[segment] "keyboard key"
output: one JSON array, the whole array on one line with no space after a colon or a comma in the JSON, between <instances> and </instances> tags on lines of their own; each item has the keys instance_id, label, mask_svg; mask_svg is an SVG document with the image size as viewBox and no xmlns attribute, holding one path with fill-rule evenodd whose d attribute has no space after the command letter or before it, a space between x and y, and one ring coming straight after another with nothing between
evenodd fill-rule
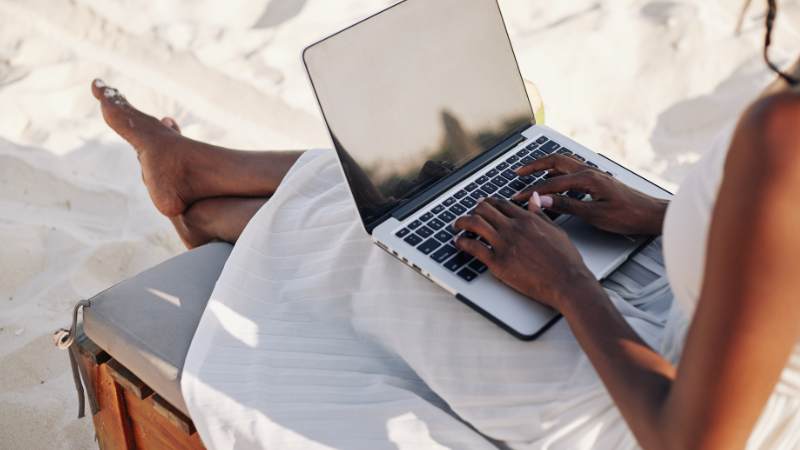
<instances>
[{"instance_id":1,"label":"keyboard key","mask_svg":"<svg viewBox=\"0 0 800 450\"><path fill-rule=\"evenodd\" d=\"M513 164L510 168L511 170L515 170L521 167L523 167L524 164L520 162Z\"/></svg>"},{"instance_id":2,"label":"keyboard key","mask_svg":"<svg viewBox=\"0 0 800 450\"><path fill-rule=\"evenodd\" d=\"M521 177L518 179L524 182L524 183L529 184L533 183L535 181L536 177L532 175L528 175L528 176Z\"/></svg>"},{"instance_id":3,"label":"keyboard key","mask_svg":"<svg viewBox=\"0 0 800 450\"><path fill-rule=\"evenodd\" d=\"M445 206L440 204L432 209L431 212L434 214L439 214L443 211L445 210Z\"/></svg>"},{"instance_id":4,"label":"keyboard key","mask_svg":"<svg viewBox=\"0 0 800 450\"><path fill-rule=\"evenodd\" d=\"M465 187L465 189L466 191L471 192L478 188L478 185L475 183L471 183Z\"/></svg>"},{"instance_id":5,"label":"keyboard key","mask_svg":"<svg viewBox=\"0 0 800 450\"><path fill-rule=\"evenodd\" d=\"M546 153L549 154L554 152L560 148L560 145L552 141L550 141L540 146L542 147L539 148Z\"/></svg>"},{"instance_id":6,"label":"keyboard key","mask_svg":"<svg viewBox=\"0 0 800 450\"><path fill-rule=\"evenodd\" d=\"M446 226L445 230L453 235L456 235L457 233L454 229L452 225L452 224Z\"/></svg>"},{"instance_id":7,"label":"keyboard key","mask_svg":"<svg viewBox=\"0 0 800 450\"><path fill-rule=\"evenodd\" d=\"M443 202L444 207L448 207L456 203L456 199L452 197L449 198Z\"/></svg>"},{"instance_id":8,"label":"keyboard key","mask_svg":"<svg viewBox=\"0 0 800 450\"><path fill-rule=\"evenodd\" d=\"M468 267L473 270L480 274L485 272L488 268L484 263L477 259L476 259L469 263Z\"/></svg>"},{"instance_id":9,"label":"keyboard key","mask_svg":"<svg viewBox=\"0 0 800 450\"><path fill-rule=\"evenodd\" d=\"M526 187L526 184L519 180L514 180L509 184L509 188L510 187L516 191L520 191Z\"/></svg>"},{"instance_id":10,"label":"keyboard key","mask_svg":"<svg viewBox=\"0 0 800 450\"><path fill-rule=\"evenodd\" d=\"M412 230L414 230L418 228L422 225L422 222L420 220L416 220L407 226Z\"/></svg>"},{"instance_id":11,"label":"keyboard key","mask_svg":"<svg viewBox=\"0 0 800 450\"><path fill-rule=\"evenodd\" d=\"M467 198L462 199L460 203L462 205L469 209L469 208L473 208L477 203L476 200L470 197L465 197Z\"/></svg>"},{"instance_id":12,"label":"keyboard key","mask_svg":"<svg viewBox=\"0 0 800 450\"><path fill-rule=\"evenodd\" d=\"M477 179L476 178L476 183L480 185L481 185L489 181L489 178L486 176L482 176Z\"/></svg>"},{"instance_id":13,"label":"keyboard key","mask_svg":"<svg viewBox=\"0 0 800 450\"><path fill-rule=\"evenodd\" d=\"M450 245L446 245L438 250L430 256L433 259L438 263L442 263L445 261L458 251L456 248Z\"/></svg>"},{"instance_id":14,"label":"keyboard key","mask_svg":"<svg viewBox=\"0 0 800 450\"><path fill-rule=\"evenodd\" d=\"M410 245L415 246L424 240L415 234L411 234L403 240Z\"/></svg>"},{"instance_id":15,"label":"keyboard key","mask_svg":"<svg viewBox=\"0 0 800 450\"><path fill-rule=\"evenodd\" d=\"M489 182L482 186L482 190L489 194L491 194L497 191L498 187L492 183L490 182Z\"/></svg>"},{"instance_id":16,"label":"keyboard key","mask_svg":"<svg viewBox=\"0 0 800 450\"><path fill-rule=\"evenodd\" d=\"M478 276L476 273L471 270L467 268L463 269L456 274L463 279L468 282L470 282L477 278Z\"/></svg>"},{"instance_id":17,"label":"keyboard key","mask_svg":"<svg viewBox=\"0 0 800 450\"><path fill-rule=\"evenodd\" d=\"M519 161L522 162L524 164L526 164L534 161L535 159L529 156L527 156L523 158Z\"/></svg>"},{"instance_id":18,"label":"keyboard key","mask_svg":"<svg viewBox=\"0 0 800 450\"><path fill-rule=\"evenodd\" d=\"M500 172L496 169L492 169L485 174L488 177L494 177Z\"/></svg>"},{"instance_id":19,"label":"keyboard key","mask_svg":"<svg viewBox=\"0 0 800 450\"><path fill-rule=\"evenodd\" d=\"M511 203L523 209L527 209L527 202L525 203L519 202L514 200L510 200Z\"/></svg>"},{"instance_id":20,"label":"keyboard key","mask_svg":"<svg viewBox=\"0 0 800 450\"><path fill-rule=\"evenodd\" d=\"M416 233L420 236L424 238L426 238L432 235L433 231L428 227L426 226L422 226L424 227L419 228Z\"/></svg>"},{"instance_id":21,"label":"keyboard key","mask_svg":"<svg viewBox=\"0 0 800 450\"><path fill-rule=\"evenodd\" d=\"M433 213L429 212L421 216L420 219L421 221L426 222L433 218L434 217Z\"/></svg>"},{"instance_id":22,"label":"keyboard key","mask_svg":"<svg viewBox=\"0 0 800 450\"><path fill-rule=\"evenodd\" d=\"M477 200L479 198L484 197L488 197L488 194L482 190L479 189L479 190L474 191L469 195L473 198Z\"/></svg>"},{"instance_id":23,"label":"keyboard key","mask_svg":"<svg viewBox=\"0 0 800 450\"><path fill-rule=\"evenodd\" d=\"M499 176L492 179L492 183L496 185L501 187L507 184L507 180L504 178Z\"/></svg>"},{"instance_id":24,"label":"keyboard key","mask_svg":"<svg viewBox=\"0 0 800 450\"><path fill-rule=\"evenodd\" d=\"M516 153L517 156L521 158L528 154L529 152L529 150L524 148L522 149Z\"/></svg>"},{"instance_id":25,"label":"keyboard key","mask_svg":"<svg viewBox=\"0 0 800 450\"><path fill-rule=\"evenodd\" d=\"M613 177L614 177L614 174L612 172L606 171L605 173L610 176Z\"/></svg>"},{"instance_id":26,"label":"keyboard key","mask_svg":"<svg viewBox=\"0 0 800 450\"><path fill-rule=\"evenodd\" d=\"M587 161L586 164L592 167L597 168L599 167L594 163L590 161Z\"/></svg>"},{"instance_id":27,"label":"keyboard key","mask_svg":"<svg viewBox=\"0 0 800 450\"><path fill-rule=\"evenodd\" d=\"M537 159L546 156L546 155L543 151L539 150L535 150L535 151L531 153L531 156Z\"/></svg>"},{"instance_id":28,"label":"keyboard key","mask_svg":"<svg viewBox=\"0 0 800 450\"><path fill-rule=\"evenodd\" d=\"M410 233L410 230L406 228L404 228L399 231L396 234L397 237L402 238L406 236Z\"/></svg>"},{"instance_id":29,"label":"keyboard key","mask_svg":"<svg viewBox=\"0 0 800 450\"><path fill-rule=\"evenodd\" d=\"M536 143L541 144L545 144L543 143L548 142L549 139L543 136L540 136L536 141Z\"/></svg>"},{"instance_id":30,"label":"keyboard key","mask_svg":"<svg viewBox=\"0 0 800 450\"><path fill-rule=\"evenodd\" d=\"M467 191L465 190L460 190L454 194L454 196L456 199L460 199L466 196L467 195Z\"/></svg>"},{"instance_id":31,"label":"keyboard key","mask_svg":"<svg viewBox=\"0 0 800 450\"><path fill-rule=\"evenodd\" d=\"M555 153L560 154L562 154L569 155L573 153L571 150L562 147L562 148Z\"/></svg>"},{"instance_id":32,"label":"keyboard key","mask_svg":"<svg viewBox=\"0 0 800 450\"><path fill-rule=\"evenodd\" d=\"M463 235L465 238L472 239L476 239L480 236L476 233L471 231L464 231Z\"/></svg>"},{"instance_id":33,"label":"keyboard key","mask_svg":"<svg viewBox=\"0 0 800 450\"><path fill-rule=\"evenodd\" d=\"M513 170L509 169L508 169L501 173L501 175L504 177L509 180L514 180L512 179L517 178L517 175Z\"/></svg>"},{"instance_id":34,"label":"keyboard key","mask_svg":"<svg viewBox=\"0 0 800 450\"><path fill-rule=\"evenodd\" d=\"M500 199L502 200L505 200L506 198L498 193L499 194L494 194L490 197Z\"/></svg>"},{"instance_id":35,"label":"keyboard key","mask_svg":"<svg viewBox=\"0 0 800 450\"><path fill-rule=\"evenodd\" d=\"M435 231L441 229L445 224L441 220L437 219L433 219L426 225Z\"/></svg>"},{"instance_id":36,"label":"keyboard key","mask_svg":"<svg viewBox=\"0 0 800 450\"><path fill-rule=\"evenodd\" d=\"M444 266L447 269L454 272L468 263L474 258L471 254L462 251L457 254L445 263Z\"/></svg>"},{"instance_id":37,"label":"keyboard key","mask_svg":"<svg viewBox=\"0 0 800 450\"><path fill-rule=\"evenodd\" d=\"M449 211L445 211L438 217L440 220L447 224L455 220L456 216L452 213Z\"/></svg>"},{"instance_id":38,"label":"keyboard key","mask_svg":"<svg viewBox=\"0 0 800 450\"><path fill-rule=\"evenodd\" d=\"M546 173L546 171L540 171L533 174L536 178L544 176Z\"/></svg>"},{"instance_id":39,"label":"keyboard key","mask_svg":"<svg viewBox=\"0 0 800 450\"><path fill-rule=\"evenodd\" d=\"M420 245L417 249L426 255L431 253L432 251L441 246L441 244L437 239L431 238L426 241Z\"/></svg>"},{"instance_id":40,"label":"keyboard key","mask_svg":"<svg viewBox=\"0 0 800 450\"><path fill-rule=\"evenodd\" d=\"M586 159L583 157L579 155L575 154L574 156L578 159L583 162L586 162Z\"/></svg>"},{"instance_id":41,"label":"keyboard key","mask_svg":"<svg viewBox=\"0 0 800 450\"><path fill-rule=\"evenodd\" d=\"M584 198L585 194L581 192L573 190L568 190L570 191L567 191L566 195L572 198L580 200Z\"/></svg>"},{"instance_id":42,"label":"keyboard key","mask_svg":"<svg viewBox=\"0 0 800 450\"><path fill-rule=\"evenodd\" d=\"M519 159L519 157L515 155L512 155L512 156L506 159L506 161L508 164L512 164L516 163Z\"/></svg>"},{"instance_id":43,"label":"keyboard key","mask_svg":"<svg viewBox=\"0 0 800 450\"><path fill-rule=\"evenodd\" d=\"M539 145L535 142L530 144L526 147L529 150L533 150L537 148L538 148Z\"/></svg>"},{"instance_id":44,"label":"keyboard key","mask_svg":"<svg viewBox=\"0 0 800 450\"><path fill-rule=\"evenodd\" d=\"M464 214L467 210L468 209L464 207L459 204L457 204L452 206L449 210L449 211L453 213L457 216Z\"/></svg>"},{"instance_id":45,"label":"keyboard key","mask_svg":"<svg viewBox=\"0 0 800 450\"><path fill-rule=\"evenodd\" d=\"M499 192L499 194L500 194L506 198L510 198L517 193L512 189L507 186L502 188Z\"/></svg>"},{"instance_id":46,"label":"keyboard key","mask_svg":"<svg viewBox=\"0 0 800 450\"><path fill-rule=\"evenodd\" d=\"M441 242L445 243L451 240L452 240L453 236L452 234L444 230L437 232L434 236L435 238Z\"/></svg>"}]
</instances>

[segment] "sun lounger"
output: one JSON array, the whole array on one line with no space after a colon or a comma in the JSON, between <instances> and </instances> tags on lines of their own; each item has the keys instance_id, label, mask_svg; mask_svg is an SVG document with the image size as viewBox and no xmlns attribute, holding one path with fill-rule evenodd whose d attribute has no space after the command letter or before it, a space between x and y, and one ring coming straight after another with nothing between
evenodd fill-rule
<instances>
[{"instance_id":1,"label":"sun lounger","mask_svg":"<svg viewBox=\"0 0 800 450\"><path fill-rule=\"evenodd\" d=\"M70 353L77 356L75 365L84 376L84 383L91 394L89 398L100 449L177 448L203 448L192 423L180 387L183 365L196 329L216 282L233 247L225 243L213 243L184 253L114 286L90 299L83 309L83 323L73 331L74 342Z\"/></svg>"}]
</instances>

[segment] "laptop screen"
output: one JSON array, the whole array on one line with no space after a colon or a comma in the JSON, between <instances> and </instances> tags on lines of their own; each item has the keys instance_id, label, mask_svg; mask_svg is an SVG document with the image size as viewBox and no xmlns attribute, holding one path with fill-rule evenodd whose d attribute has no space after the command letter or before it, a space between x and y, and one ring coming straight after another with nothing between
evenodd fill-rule
<instances>
[{"instance_id":1,"label":"laptop screen","mask_svg":"<svg viewBox=\"0 0 800 450\"><path fill-rule=\"evenodd\" d=\"M533 121L533 114L496 0L407 0L305 49L304 58L310 78L332 137L360 215L368 232L393 210Z\"/></svg>"}]
</instances>

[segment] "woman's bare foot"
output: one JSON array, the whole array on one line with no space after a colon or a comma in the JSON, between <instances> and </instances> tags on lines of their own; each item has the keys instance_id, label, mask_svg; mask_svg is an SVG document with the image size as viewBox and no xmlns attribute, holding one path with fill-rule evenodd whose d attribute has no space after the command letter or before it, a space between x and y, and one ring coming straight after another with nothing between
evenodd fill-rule
<instances>
[{"instance_id":1,"label":"woman's bare foot","mask_svg":"<svg viewBox=\"0 0 800 450\"><path fill-rule=\"evenodd\" d=\"M107 124L124 139L130 143L136 151L142 168L142 176L149 193L157 209L167 217L176 217L183 213L197 198L192 187L191 162L193 150L206 145L182 136L176 122L169 117L160 121L139 111L130 105L122 94L97 79L92 84L93 95L101 102L102 113Z\"/></svg>"}]
</instances>

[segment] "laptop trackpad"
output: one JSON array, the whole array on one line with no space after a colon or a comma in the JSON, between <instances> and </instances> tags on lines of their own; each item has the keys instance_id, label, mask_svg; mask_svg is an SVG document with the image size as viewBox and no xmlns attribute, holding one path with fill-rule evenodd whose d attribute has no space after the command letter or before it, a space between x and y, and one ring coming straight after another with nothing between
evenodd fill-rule
<instances>
[{"instance_id":1,"label":"laptop trackpad","mask_svg":"<svg viewBox=\"0 0 800 450\"><path fill-rule=\"evenodd\" d=\"M599 229L576 217L571 217L558 225L567 232L571 240L581 254L587 267L596 277L601 278L606 275L624 260L631 251L636 248L637 242L632 238L624 235L607 232Z\"/></svg>"}]
</instances>

